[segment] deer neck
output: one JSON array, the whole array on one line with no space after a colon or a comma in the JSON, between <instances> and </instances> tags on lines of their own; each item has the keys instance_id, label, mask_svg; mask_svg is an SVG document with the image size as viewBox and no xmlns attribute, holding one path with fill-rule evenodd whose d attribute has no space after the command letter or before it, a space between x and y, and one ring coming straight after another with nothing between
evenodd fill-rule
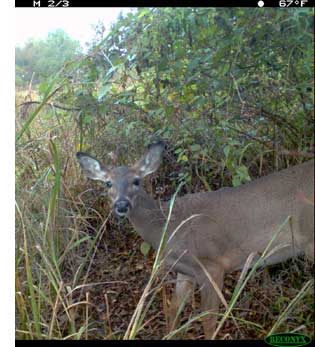
<instances>
[{"instance_id":1,"label":"deer neck","mask_svg":"<svg viewBox=\"0 0 315 347\"><path fill-rule=\"evenodd\" d=\"M164 223L165 225L165 217L157 201L156 201L143 190L136 198L132 209L129 216L129 220L135 229L146 242L150 244L153 248L157 249L159 245L162 234Z\"/></svg>"}]
</instances>

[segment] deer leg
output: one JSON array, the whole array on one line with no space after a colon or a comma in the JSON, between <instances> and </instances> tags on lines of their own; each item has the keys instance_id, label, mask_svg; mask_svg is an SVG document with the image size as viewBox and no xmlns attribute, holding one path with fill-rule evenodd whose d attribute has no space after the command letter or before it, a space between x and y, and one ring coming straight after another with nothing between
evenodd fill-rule
<instances>
[{"instance_id":1,"label":"deer leg","mask_svg":"<svg viewBox=\"0 0 315 347\"><path fill-rule=\"evenodd\" d=\"M169 331L174 330L177 326L179 320L179 316L187 301L193 293L194 287L193 279L191 277L178 273L176 281L175 291L172 298L170 307L169 312L169 317L168 327Z\"/></svg>"},{"instance_id":2,"label":"deer leg","mask_svg":"<svg viewBox=\"0 0 315 347\"><path fill-rule=\"evenodd\" d=\"M212 339L216 327L217 317L216 313L218 313L219 305L221 301L217 293L217 290L221 291L223 284L224 274L224 270L221 266L217 266L215 263L211 265L206 267L200 274L198 279L198 283L200 287L201 295L201 311L210 311L209 314L202 318L202 323L206 340ZM211 282L215 282L215 288L214 286ZM207 274L205 273L207 270Z\"/></svg>"}]
</instances>

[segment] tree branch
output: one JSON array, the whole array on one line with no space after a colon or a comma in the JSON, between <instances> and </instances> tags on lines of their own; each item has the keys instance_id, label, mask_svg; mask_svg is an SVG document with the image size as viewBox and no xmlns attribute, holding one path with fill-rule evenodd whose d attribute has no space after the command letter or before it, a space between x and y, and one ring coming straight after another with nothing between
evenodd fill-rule
<instances>
[{"instance_id":1,"label":"tree branch","mask_svg":"<svg viewBox=\"0 0 315 347\"><path fill-rule=\"evenodd\" d=\"M50 106L52 108L57 108L68 111L78 111L82 110L80 108L64 106L51 103L46 103L46 105ZM19 107L34 104L41 104L41 102L37 101L26 101L28 102L24 102L16 106Z\"/></svg>"}]
</instances>

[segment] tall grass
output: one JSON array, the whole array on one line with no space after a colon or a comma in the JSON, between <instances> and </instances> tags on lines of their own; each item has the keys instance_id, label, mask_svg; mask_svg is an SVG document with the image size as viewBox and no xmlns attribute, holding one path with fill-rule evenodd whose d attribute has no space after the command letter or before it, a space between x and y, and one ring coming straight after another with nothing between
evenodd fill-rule
<instances>
[{"instance_id":1,"label":"tall grass","mask_svg":"<svg viewBox=\"0 0 315 347\"><path fill-rule=\"evenodd\" d=\"M246 285L255 274L257 270L265 261L269 257L275 252L286 246L285 245L271 249L272 245L287 224L292 220L289 215L282 224L278 228L262 253L253 264L253 258L258 255L255 252L250 254L243 268L238 281L235 287L231 300L227 303L220 289L212 279L211 275L199 260L194 257L194 259L205 273L208 279L211 283L225 308L225 312L222 314L218 312L205 311L188 320L188 322L168 333L163 339L170 339L189 327L195 321L201 319L208 315L215 315L221 318L211 339L215 339L227 319L231 318L236 326L238 322L254 327L266 333L262 325L243 319L235 318L231 311L236 308L236 304ZM143 326L141 325L152 301L152 297L145 308L144 304L149 294L155 278L160 268L164 261L163 253L166 243L165 241L166 233L171 216L175 199L180 187L179 187L171 200L169 212L163 231L161 240L152 270L151 276L146 286L140 299L126 333L123 339L135 339L137 334ZM292 301L288 305L279 317L267 335L274 333L288 316L289 313L294 307L312 287L314 282L311 278L303 287ZM187 220L180 222L170 237L171 239ZM180 306L178 316L182 308ZM192 215L189 219L196 217Z\"/></svg>"},{"instance_id":2,"label":"tall grass","mask_svg":"<svg viewBox=\"0 0 315 347\"><path fill-rule=\"evenodd\" d=\"M153 262L151 271L143 269L148 278L134 311L126 319L122 329L115 319L115 309L127 301L112 300L113 290L101 291L110 282L105 274L96 277L94 267L105 238L117 252L109 250L103 267L115 271L113 264L120 261L118 252L122 248L127 248L128 239L136 237L130 234L114 238L121 233L111 223L110 211L90 191L80 177L80 171L76 165L74 155L82 139L82 130L79 124L73 122L74 115L61 111L57 114L49 107L45 106L48 99L44 98L40 108L30 109L30 116L22 119L22 113L17 114L16 181L16 324L16 339L136 339L145 337L145 331L161 314L156 303L161 301L160 289L167 279L165 275L160 276L163 265L165 242L164 236L154 259L150 255L146 261ZM274 331L300 329L308 334L312 331L313 319L311 314L313 297L310 291L312 284L309 272L300 273L294 269L286 269L289 277L297 276L295 281L305 283L298 291L286 287L276 294L286 298L285 303L274 309L274 316L267 321L244 318L241 299L253 290L261 289L255 283L259 275L254 274L254 267L248 272L249 260L242 273L231 298L225 302L225 311L217 313L220 320L214 337L223 338L226 334L225 327L228 321L233 321L232 334L242 336L239 331L251 332L256 339ZM195 323L208 312L193 315L187 313L180 327L171 332L165 331L164 324L158 332L160 338L168 339L177 337L185 331L193 329ZM132 294L139 284L130 282L128 265L124 264L127 271L125 278L121 273L121 285L129 284ZM101 297L104 303L104 320L101 325L95 312L100 310L96 303ZM178 189L172 199L163 234L167 228ZM128 259L140 254L139 249L126 250ZM186 221L182 221L177 229L173 231L174 235ZM55 88L51 85L47 98ZM252 298L254 304L259 302Z\"/></svg>"},{"instance_id":3,"label":"tall grass","mask_svg":"<svg viewBox=\"0 0 315 347\"><path fill-rule=\"evenodd\" d=\"M176 197L179 191L183 184L180 184L175 193L171 198L170 205L166 221L163 228L162 235L160 242L154 262L149 280L145 288L144 289L138 304L135 310L124 337L124 339L134 339L141 328L141 325L144 319L146 313L152 301L149 302L146 308L144 306L153 284L163 264L163 260L166 242L167 241L166 236L167 231L172 212Z\"/></svg>"}]
</instances>

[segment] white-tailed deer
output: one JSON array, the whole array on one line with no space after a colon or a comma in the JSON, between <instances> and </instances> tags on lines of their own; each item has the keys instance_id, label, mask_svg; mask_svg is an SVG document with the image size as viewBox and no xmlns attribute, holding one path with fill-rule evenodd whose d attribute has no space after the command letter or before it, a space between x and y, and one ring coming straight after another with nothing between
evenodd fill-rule
<instances>
[{"instance_id":1,"label":"white-tailed deer","mask_svg":"<svg viewBox=\"0 0 315 347\"><path fill-rule=\"evenodd\" d=\"M178 274L176 287L171 310L174 319L179 304L191 289L193 283L198 283L201 293L201 309L217 312L220 300L215 289L209 280L209 274L220 290L222 286L225 273L242 268L251 253L263 251L281 224L291 215L290 221L285 226L272 245L280 248L265 259L264 264L274 264L303 253L313 259L314 241L314 160L280 171L235 188L222 189L217 191L188 194L176 199L167 231L166 261ZM142 179L157 170L160 164L164 146L161 142L152 145L137 163L131 167L123 166L112 168L102 165L98 160L82 152L77 153L78 160L87 177L105 182L115 214L120 217L127 217L141 237L156 249L158 248L170 203L158 203L143 190ZM205 338L211 338L216 324L216 316L212 314L203 319ZM172 235L174 231L182 223L181 227Z\"/></svg>"}]
</instances>

